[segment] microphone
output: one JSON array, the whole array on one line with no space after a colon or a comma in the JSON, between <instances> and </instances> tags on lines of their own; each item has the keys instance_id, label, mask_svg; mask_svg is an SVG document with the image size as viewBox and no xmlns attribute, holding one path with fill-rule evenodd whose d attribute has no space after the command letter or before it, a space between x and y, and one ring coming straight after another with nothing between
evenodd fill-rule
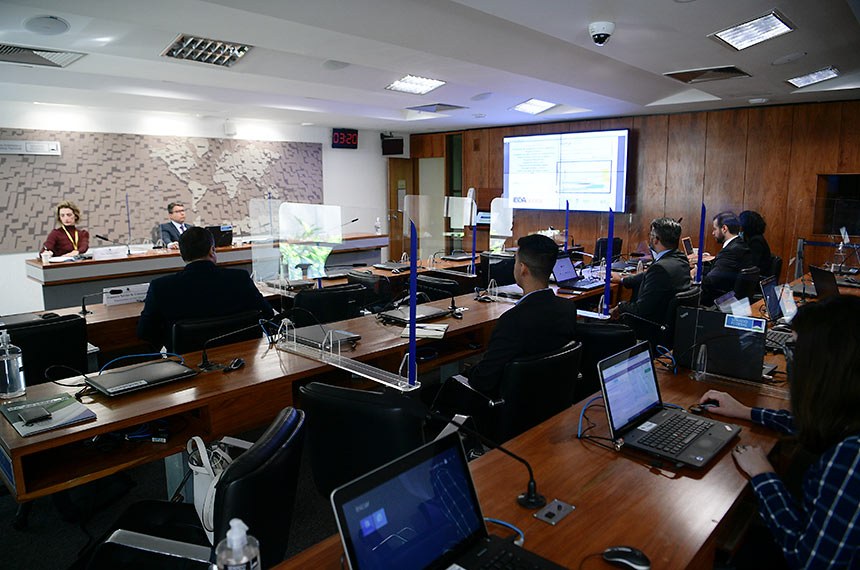
<instances>
[{"instance_id":1,"label":"microphone","mask_svg":"<svg viewBox=\"0 0 860 570\"><path fill-rule=\"evenodd\" d=\"M78 312L78 314L83 315L92 314L92 312L87 309L86 303L86 299L90 297L99 296L104 294L104 292L93 293L87 294L82 297L81 311ZM121 294L123 291L120 289L110 289L107 293L112 295Z\"/></svg>"},{"instance_id":2,"label":"microphone","mask_svg":"<svg viewBox=\"0 0 860 570\"><path fill-rule=\"evenodd\" d=\"M436 288L431 286L427 286L420 283L419 288L425 291L428 291L446 295L451 297L451 304L448 309L451 313L454 318L463 318L459 308L456 305L455 299L455 295L445 290Z\"/></svg>"},{"instance_id":3,"label":"microphone","mask_svg":"<svg viewBox=\"0 0 860 570\"><path fill-rule=\"evenodd\" d=\"M215 370L225 368L225 366L216 362L212 362L208 359L207 350L209 344L215 341L224 339L234 335L249 331L262 326L260 322L258 323L235 330L207 339L202 346L201 364L197 367L203 371ZM264 328L262 332L266 332Z\"/></svg>"},{"instance_id":4,"label":"microphone","mask_svg":"<svg viewBox=\"0 0 860 570\"><path fill-rule=\"evenodd\" d=\"M115 245L125 245L127 248L127 255L131 257L130 245L127 243L123 243L112 240L104 236L97 234L94 236L99 239Z\"/></svg>"},{"instance_id":5,"label":"microphone","mask_svg":"<svg viewBox=\"0 0 860 570\"><path fill-rule=\"evenodd\" d=\"M662 324L657 322L640 316L629 312L621 313L621 318L630 317L654 326L658 328L661 332L665 332L667 328L665 324Z\"/></svg>"},{"instance_id":6,"label":"microphone","mask_svg":"<svg viewBox=\"0 0 860 570\"><path fill-rule=\"evenodd\" d=\"M355 218L342 224L341 223L341 227L344 227L351 224L356 222L360 220L359 219L358 217Z\"/></svg>"},{"instance_id":7,"label":"microphone","mask_svg":"<svg viewBox=\"0 0 860 570\"><path fill-rule=\"evenodd\" d=\"M529 478L526 491L517 497L517 503L524 508L533 509L538 509L546 505L546 501L545 497L537 492L537 487L532 467L528 461L497 443L490 440L477 431L465 426L463 422L458 422L453 419L428 409L426 415L427 418L435 419L453 425L462 430L467 434L477 438L482 443L492 449L497 449L525 466L528 472ZM481 392L474 391L478 394L486 398ZM474 390L469 385L469 389Z\"/></svg>"}]
</instances>

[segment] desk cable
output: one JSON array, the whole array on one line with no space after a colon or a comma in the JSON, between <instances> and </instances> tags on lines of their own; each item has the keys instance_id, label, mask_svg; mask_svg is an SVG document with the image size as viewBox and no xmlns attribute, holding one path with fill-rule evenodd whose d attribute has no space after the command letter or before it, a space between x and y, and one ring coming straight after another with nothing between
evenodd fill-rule
<instances>
[{"instance_id":1,"label":"desk cable","mask_svg":"<svg viewBox=\"0 0 860 570\"><path fill-rule=\"evenodd\" d=\"M489 517L484 517L484 520L487 522L493 523L507 528L516 532L518 538L514 539L513 543L521 547L523 546L525 540L525 536L522 530L510 523L497 519Z\"/></svg>"},{"instance_id":2,"label":"desk cable","mask_svg":"<svg viewBox=\"0 0 860 570\"><path fill-rule=\"evenodd\" d=\"M677 374L677 363L674 357L671 352L667 347L660 345L656 345L655 349L658 355L654 360L658 363L665 367L669 370L671 370L673 374ZM672 364L667 363L662 360L663 358L668 358Z\"/></svg>"}]
</instances>

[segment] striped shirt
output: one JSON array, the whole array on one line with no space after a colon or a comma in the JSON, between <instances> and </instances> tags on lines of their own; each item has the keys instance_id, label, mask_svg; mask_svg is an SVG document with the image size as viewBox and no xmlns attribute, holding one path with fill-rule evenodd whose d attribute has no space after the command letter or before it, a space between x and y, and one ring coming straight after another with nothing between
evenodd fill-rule
<instances>
[{"instance_id":1,"label":"striped shirt","mask_svg":"<svg viewBox=\"0 0 860 570\"><path fill-rule=\"evenodd\" d=\"M798 504L775 473L765 473L752 478L751 483L760 503L759 510L764 521L771 531L791 567L811 569L818 568L860 568L860 433L848 437L824 453L804 474L802 504ZM793 418L789 412L754 408L751 416L753 421L786 433L794 433Z\"/></svg>"}]
</instances>

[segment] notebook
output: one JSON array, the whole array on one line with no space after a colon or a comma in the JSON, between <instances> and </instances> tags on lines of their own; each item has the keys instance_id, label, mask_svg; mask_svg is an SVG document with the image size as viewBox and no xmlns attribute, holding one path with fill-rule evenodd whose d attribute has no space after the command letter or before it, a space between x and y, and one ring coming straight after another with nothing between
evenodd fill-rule
<instances>
[{"instance_id":1,"label":"notebook","mask_svg":"<svg viewBox=\"0 0 860 570\"><path fill-rule=\"evenodd\" d=\"M197 371L173 360L162 359L112 370L86 378L86 383L107 396L113 396L195 376Z\"/></svg>"},{"instance_id":2,"label":"notebook","mask_svg":"<svg viewBox=\"0 0 860 570\"><path fill-rule=\"evenodd\" d=\"M488 535L458 432L453 432L419 448L333 491L331 501L347 561L351 570L405 570L425 568L471 570L484 567L496 557L512 556L524 560L523 568L558 569L563 568L500 537Z\"/></svg>"},{"instance_id":3,"label":"notebook","mask_svg":"<svg viewBox=\"0 0 860 570\"><path fill-rule=\"evenodd\" d=\"M421 322L447 316L452 313L451 309L434 307L423 305L416 306L416 322ZM398 308L381 312L377 315L385 322L404 325L409 324L410 310L408 306Z\"/></svg>"},{"instance_id":4,"label":"notebook","mask_svg":"<svg viewBox=\"0 0 860 570\"><path fill-rule=\"evenodd\" d=\"M706 354L705 372L732 378L761 382L764 375L773 371L774 365L764 366L765 345L767 324L766 319L728 314L712 310L681 307L677 313L673 354L678 365L690 369L697 369L697 361L704 345Z\"/></svg>"},{"instance_id":5,"label":"notebook","mask_svg":"<svg viewBox=\"0 0 860 570\"><path fill-rule=\"evenodd\" d=\"M572 288L581 278L568 254L561 254L556 260L552 273L559 287Z\"/></svg>"},{"instance_id":6,"label":"notebook","mask_svg":"<svg viewBox=\"0 0 860 570\"><path fill-rule=\"evenodd\" d=\"M331 329L322 325L309 325L311 326L302 327L295 329L296 341L302 344L316 348L322 348L324 342L327 347L331 345L339 345L343 343L349 343L354 344L361 339L360 335L347 331ZM330 331L332 336L326 337Z\"/></svg>"},{"instance_id":7,"label":"notebook","mask_svg":"<svg viewBox=\"0 0 860 570\"><path fill-rule=\"evenodd\" d=\"M664 408L648 343L640 342L634 346L599 362L598 369L602 393L604 398L611 440L623 439L623 446L640 450L679 463L699 468L710 462L721 449L740 433L741 427L708 418L692 415L680 410Z\"/></svg>"}]
</instances>

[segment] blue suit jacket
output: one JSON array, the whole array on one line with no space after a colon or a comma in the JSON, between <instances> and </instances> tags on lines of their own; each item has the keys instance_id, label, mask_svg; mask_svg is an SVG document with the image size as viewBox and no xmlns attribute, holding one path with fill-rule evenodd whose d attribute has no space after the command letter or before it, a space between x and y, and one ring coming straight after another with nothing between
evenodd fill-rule
<instances>
[{"instance_id":1,"label":"blue suit jacket","mask_svg":"<svg viewBox=\"0 0 860 570\"><path fill-rule=\"evenodd\" d=\"M150 285L138 324L137 335L157 347L164 346L169 339L173 323L185 319L196 319L230 315L253 310L259 310L266 319L273 315L272 308L257 289L245 270L220 267L207 260L190 262L182 271L153 280Z\"/></svg>"}]
</instances>

